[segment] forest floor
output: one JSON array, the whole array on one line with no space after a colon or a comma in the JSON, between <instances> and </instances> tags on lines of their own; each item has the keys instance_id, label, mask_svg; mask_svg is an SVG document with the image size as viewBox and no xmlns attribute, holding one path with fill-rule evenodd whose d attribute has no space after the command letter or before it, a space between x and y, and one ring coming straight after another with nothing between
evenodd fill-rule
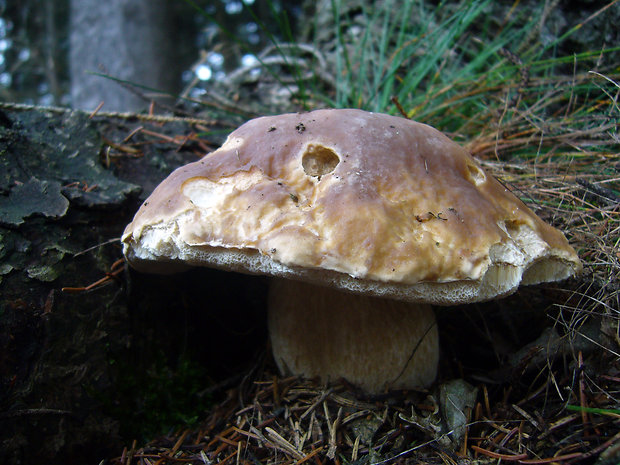
<instances>
[{"instance_id":1,"label":"forest floor","mask_svg":"<svg viewBox=\"0 0 620 465\"><path fill-rule=\"evenodd\" d=\"M484 167L507 185L546 220L565 231L585 264L584 275L567 282L528 288L503 301L439 311L443 358L438 383L426 392L390 392L381 396L367 397L345 383L324 386L310 380L279 377L269 354L261 356L249 370L210 391L216 401L196 427L176 429L145 444L130 444L111 462L117 464L143 463L316 464L337 463L376 464L405 463L452 464L460 463L585 464L612 465L620 461L620 340L619 335L620 301L620 199L617 194L620 166L616 152L584 153L579 158L544 158L504 162L488 157L481 159ZM462 404L457 412L468 420L461 426L452 426L446 414L446 388L456 383L473 394L473 402Z\"/></svg>"},{"instance_id":2,"label":"forest floor","mask_svg":"<svg viewBox=\"0 0 620 465\"><path fill-rule=\"evenodd\" d=\"M243 68L230 89L211 87L198 105L188 99L165 113L180 115L182 108L190 108L188 118L139 115L76 115L89 133L96 127L90 158L80 163L112 174L147 194L165 173L214 149L235 125L261 114L330 106L397 113L435 126L466 147L483 165L544 220L564 232L584 263L584 274L565 282L526 287L501 301L437 310L442 352L438 380L427 390L365 395L343 381L326 386L312 380L280 377L271 358L264 326L264 282L202 270L198 274L160 277L141 275L125 267L117 237L142 198L128 193L110 207L101 180L68 176L79 150L69 150L72 133L47 148L65 159L62 168L38 165L36 175L58 184L56 212L41 211L36 201L1 234L0 258L20 258L2 271L3 299L11 300L4 317L2 368L6 368L0 421L14 457L53 457L73 448L79 454L105 440L117 447L119 434L128 445L100 458L112 464L390 464L403 463L452 464L489 463L617 465L620 461L620 80L616 48L560 54L558 43L544 23L556 13L550 1L524 28L517 20L517 1L498 25L488 25L493 2L457 2L451 7L419 12L420 23L405 24L388 2L380 2L376 12L345 2L348 11L322 12L349 24L323 25L317 11L317 45L273 47L260 59L273 68L256 78L253 67ZM15 130L3 140L23 178L5 179L6 192L27 188L33 167L21 165L40 145L19 145L42 134L18 122L9 104L2 124ZM613 1L570 26L562 38L586 30L618 5ZM52 126L48 115L39 122L48 131L63 135L72 120L63 109ZM41 276L39 261L53 250L57 274ZM240 319L231 308L246 310L257 321ZM57 217L60 225L51 239L46 225ZM66 231L81 235L69 249ZM209 294L209 312L204 311L204 288ZM337 58L321 51L346 51ZM22 236L36 246L26 250ZM200 356L187 362L185 354ZM373 27L359 28L362 20ZM51 359L54 371L45 370Z\"/></svg>"},{"instance_id":3,"label":"forest floor","mask_svg":"<svg viewBox=\"0 0 620 465\"><path fill-rule=\"evenodd\" d=\"M584 274L567 282L528 287L501 301L438 311L442 356L438 381L426 392L389 392L381 396L367 397L344 382L324 386L310 380L278 377L266 343L247 356L252 366L207 390L214 403L194 426L177 428L146 443L132 442L111 463L126 465L133 463L323 464L458 463L584 464L611 465L620 463L620 146L617 129L620 112L618 74L598 72L590 54L580 55L579 60L531 58L531 66L503 48L488 54L498 60L487 69L467 75L459 68L449 71L449 60L425 64L424 59L364 68L373 56L350 56L340 70L346 83L336 89L334 106L379 105L380 110L418 119L442 129L469 150L486 168L546 221L564 232L584 263ZM359 67L370 74L394 71L380 82L393 85L392 89L373 88L373 79L356 78ZM462 416L462 423L452 423L449 410L454 390L469 393L456 396L461 404L452 415ZM416 93L406 85L425 72L426 93ZM308 91L296 108L319 106L323 103ZM243 87L239 102L259 101L247 89L260 87L260 82ZM399 53L418 40L415 35L409 42L405 38L389 58L400 59ZM455 77L442 81L441 75L451 72Z\"/></svg>"},{"instance_id":4,"label":"forest floor","mask_svg":"<svg viewBox=\"0 0 620 465\"><path fill-rule=\"evenodd\" d=\"M543 219L564 232L584 262L584 274L566 282L526 288L502 301L438 311L443 354L438 382L426 392L390 392L370 398L345 382L324 386L311 380L279 377L266 345L257 349L262 354L249 368L207 390L215 402L195 426L177 428L144 444L135 441L110 462L122 465L133 463L325 464L456 463L586 464L611 465L620 462L620 162L615 117L592 121L576 130L567 129L565 114L535 125L528 119L531 115L520 113L501 131L488 129L465 144L488 171L506 185ZM463 423L451 423L449 403L462 402L453 415L462 416ZM556 115L575 103L567 93L557 106ZM617 92L607 102L617 112ZM464 402L465 394L450 396L454 390L470 394L472 400ZM548 100L558 96L549 92Z\"/></svg>"}]
</instances>

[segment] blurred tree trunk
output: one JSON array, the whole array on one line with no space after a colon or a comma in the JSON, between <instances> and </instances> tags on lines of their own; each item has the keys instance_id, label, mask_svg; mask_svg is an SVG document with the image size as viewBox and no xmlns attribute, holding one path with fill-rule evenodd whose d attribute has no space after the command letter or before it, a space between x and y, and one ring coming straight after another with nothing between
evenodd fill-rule
<instances>
[{"instance_id":1,"label":"blurred tree trunk","mask_svg":"<svg viewBox=\"0 0 620 465\"><path fill-rule=\"evenodd\" d=\"M169 3L165 0L71 0L70 49L71 96L74 109L93 110L102 100L107 111L136 111L147 107L148 101L129 91L114 80L92 74L101 73L134 84L166 92L174 92L180 82L181 66L175 58L175 28L169 12ZM142 88L136 89L150 98L152 93Z\"/></svg>"}]
</instances>

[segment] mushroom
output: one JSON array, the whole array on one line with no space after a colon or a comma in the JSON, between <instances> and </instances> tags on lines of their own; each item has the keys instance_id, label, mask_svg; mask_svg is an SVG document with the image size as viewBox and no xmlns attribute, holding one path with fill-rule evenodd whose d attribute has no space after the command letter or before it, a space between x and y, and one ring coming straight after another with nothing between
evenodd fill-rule
<instances>
[{"instance_id":1,"label":"mushroom","mask_svg":"<svg viewBox=\"0 0 620 465\"><path fill-rule=\"evenodd\" d=\"M175 170L146 200L122 235L125 256L135 269L150 272L174 272L194 265L275 277L270 289L268 323L274 358L281 372L332 381L344 378L368 392L429 386L436 376L439 353L435 317L430 305L448 305L484 301L514 293L519 285L561 280L579 273L582 264L562 233L542 221L503 185L487 173L465 150L434 128L408 119L351 109L329 110L255 118L232 132L221 147L200 160Z\"/></svg>"}]
</instances>

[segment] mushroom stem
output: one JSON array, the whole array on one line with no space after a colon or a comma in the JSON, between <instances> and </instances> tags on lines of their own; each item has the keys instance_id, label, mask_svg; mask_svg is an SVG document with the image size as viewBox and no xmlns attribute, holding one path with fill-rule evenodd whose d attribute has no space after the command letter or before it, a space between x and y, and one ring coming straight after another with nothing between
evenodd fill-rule
<instances>
[{"instance_id":1,"label":"mushroom stem","mask_svg":"<svg viewBox=\"0 0 620 465\"><path fill-rule=\"evenodd\" d=\"M341 292L330 288L289 280L274 280L270 288L269 303L269 330L274 358L283 375L301 375L308 378L319 377L323 382L336 381L343 378L372 395L390 389L407 389L425 387L432 383L436 375L439 354L437 327L433 311L428 304L416 304Z\"/></svg>"}]
</instances>

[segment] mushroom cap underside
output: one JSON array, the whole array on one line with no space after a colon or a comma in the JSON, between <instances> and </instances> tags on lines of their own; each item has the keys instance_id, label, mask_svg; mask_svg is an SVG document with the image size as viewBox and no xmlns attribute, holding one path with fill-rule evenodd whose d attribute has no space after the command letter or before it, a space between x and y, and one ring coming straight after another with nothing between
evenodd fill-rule
<instances>
[{"instance_id":1,"label":"mushroom cap underside","mask_svg":"<svg viewBox=\"0 0 620 465\"><path fill-rule=\"evenodd\" d=\"M357 110L318 110L313 112L256 118L232 132L222 147L197 161L174 171L146 200L122 236L125 254L132 265L144 271L170 272L190 264L304 280L352 291L416 302L451 304L486 300L513 292L519 285L564 279L579 272L582 264L562 233L544 222L492 176L488 175L467 151L430 126L402 118Z\"/></svg>"}]
</instances>

